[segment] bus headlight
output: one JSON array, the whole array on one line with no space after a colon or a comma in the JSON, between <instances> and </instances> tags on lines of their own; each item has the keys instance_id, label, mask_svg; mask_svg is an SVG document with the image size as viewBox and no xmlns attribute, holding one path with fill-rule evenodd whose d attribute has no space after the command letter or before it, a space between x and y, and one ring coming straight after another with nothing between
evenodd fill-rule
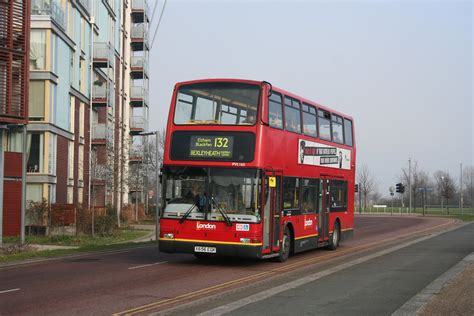
<instances>
[{"instance_id":1,"label":"bus headlight","mask_svg":"<svg viewBox=\"0 0 474 316\"><path fill-rule=\"evenodd\" d=\"M251 239L249 238L240 238L240 242L243 243L250 243L251 241Z\"/></svg>"},{"instance_id":2,"label":"bus headlight","mask_svg":"<svg viewBox=\"0 0 474 316\"><path fill-rule=\"evenodd\" d=\"M164 239L172 239L174 238L174 234L172 233L164 233L163 236Z\"/></svg>"}]
</instances>

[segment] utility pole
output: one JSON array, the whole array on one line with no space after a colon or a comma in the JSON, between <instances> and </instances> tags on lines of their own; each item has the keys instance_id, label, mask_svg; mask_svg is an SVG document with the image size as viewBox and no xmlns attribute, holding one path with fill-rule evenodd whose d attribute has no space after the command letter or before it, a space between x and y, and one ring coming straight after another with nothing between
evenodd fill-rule
<instances>
[{"instance_id":1,"label":"utility pole","mask_svg":"<svg viewBox=\"0 0 474 316\"><path fill-rule=\"evenodd\" d=\"M359 214L361 214L362 210L361 197L362 193L361 192L361 183L359 183L359 193L358 191L359 199Z\"/></svg>"},{"instance_id":2,"label":"utility pole","mask_svg":"<svg viewBox=\"0 0 474 316\"><path fill-rule=\"evenodd\" d=\"M462 180L463 176L462 163L460 163L460 198L459 205L460 203L461 216L463 216L463 185L462 187L463 182Z\"/></svg>"},{"instance_id":3,"label":"utility pole","mask_svg":"<svg viewBox=\"0 0 474 316\"><path fill-rule=\"evenodd\" d=\"M410 157L408 161L409 163L409 177L408 181L409 191L409 214L411 213L412 203L411 180L411 159Z\"/></svg>"}]
</instances>

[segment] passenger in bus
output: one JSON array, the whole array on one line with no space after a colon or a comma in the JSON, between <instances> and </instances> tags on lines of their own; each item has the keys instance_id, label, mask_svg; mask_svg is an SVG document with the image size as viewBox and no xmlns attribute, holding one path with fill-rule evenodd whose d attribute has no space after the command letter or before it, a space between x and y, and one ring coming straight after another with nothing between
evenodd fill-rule
<instances>
[{"instance_id":1,"label":"passenger in bus","mask_svg":"<svg viewBox=\"0 0 474 316\"><path fill-rule=\"evenodd\" d=\"M247 116L244 120L243 123L246 124L254 124L256 119L256 117L255 112L251 111L252 112L248 112Z\"/></svg>"},{"instance_id":2,"label":"passenger in bus","mask_svg":"<svg viewBox=\"0 0 474 316\"><path fill-rule=\"evenodd\" d=\"M333 141L340 143L343 143L342 137L335 131L333 133Z\"/></svg>"}]
</instances>

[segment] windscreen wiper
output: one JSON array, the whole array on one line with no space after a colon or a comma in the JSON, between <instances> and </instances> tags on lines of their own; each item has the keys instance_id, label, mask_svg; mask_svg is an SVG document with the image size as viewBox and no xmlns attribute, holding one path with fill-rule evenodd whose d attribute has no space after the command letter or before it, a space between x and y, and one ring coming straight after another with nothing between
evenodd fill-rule
<instances>
[{"instance_id":1,"label":"windscreen wiper","mask_svg":"<svg viewBox=\"0 0 474 316\"><path fill-rule=\"evenodd\" d=\"M197 207L196 203L193 203L191 206L181 218L179 221L181 223L183 223L195 207Z\"/></svg>"},{"instance_id":2,"label":"windscreen wiper","mask_svg":"<svg viewBox=\"0 0 474 316\"><path fill-rule=\"evenodd\" d=\"M216 201L214 196L211 196L211 200L214 204L214 205L220 213L224 218L225 222L226 222L227 226L232 226L232 222L231 220L227 214L224 209L221 208Z\"/></svg>"}]
</instances>

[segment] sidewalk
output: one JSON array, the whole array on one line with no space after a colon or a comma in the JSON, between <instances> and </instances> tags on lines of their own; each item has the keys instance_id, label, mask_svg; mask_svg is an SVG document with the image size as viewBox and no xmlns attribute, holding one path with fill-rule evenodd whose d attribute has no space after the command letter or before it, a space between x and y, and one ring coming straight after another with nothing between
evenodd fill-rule
<instances>
[{"instance_id":1,"label":"sidewalk","mask_svg":"<svg viewBox=\"0 0 474 316\"><path fill-rule=\"evenodd\" d=\"M130 225L130 228L138 230L146 230L151 232L145 236L142 237L134 240L132 240L132 242L137 243L143 242L154 241L156 240L156 235L155 231L156 225L154 224L134 224Z\"/></svg>"},{"instance_id":2,"label":"sidewalk","mask_svg":"<svg viewBox=\"0 0 474 316\"><path fill-rule=\"evenodd\" d=\"M474 315L474 302L473 298L474 288L474 263L471 263L466 269L453 279L447 282L439 293L433 296L432 300L424 306L418 315L424 316L435 315Z\"/></svg>"}]
</instances>

